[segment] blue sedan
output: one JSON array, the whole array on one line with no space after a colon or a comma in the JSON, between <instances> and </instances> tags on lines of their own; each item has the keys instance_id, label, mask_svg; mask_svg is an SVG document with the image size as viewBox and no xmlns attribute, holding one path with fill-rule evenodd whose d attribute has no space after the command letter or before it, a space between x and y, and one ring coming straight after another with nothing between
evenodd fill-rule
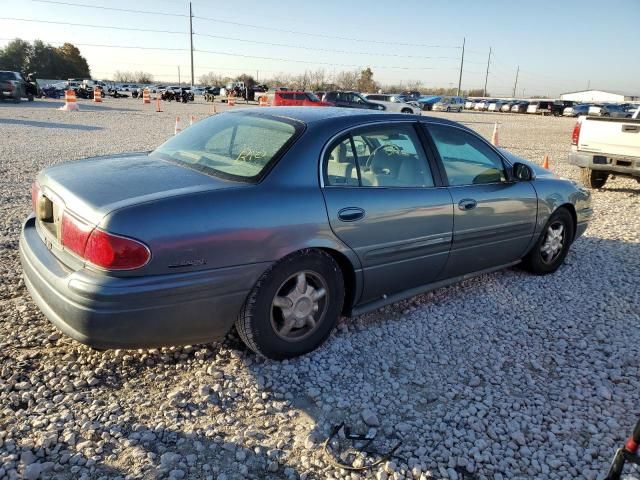
<instances>
[{"instance_id":1,"label":"blue sedan","mask_svg":"<svg viewBox=\"0 0 640 480\"><path fill-rule=\"evenodd\" d=\"M519 263L535 274L549 274L561 266L573 241L585 231L591 212L589 191L495 147L464 125L438 118L335 108L280 107L242 110L212 116L192 126L151 152L93 158L49 167L39 173L32 189L33 213L24 223L19 244L26 285L36 303L53 324L72 338L97 348L136 348L208 342L222 337L234 326L249 348L266 357L282 360L314 350L328 338L340 315L357 315L416 294Z\"/></svg>"}]
</instances>

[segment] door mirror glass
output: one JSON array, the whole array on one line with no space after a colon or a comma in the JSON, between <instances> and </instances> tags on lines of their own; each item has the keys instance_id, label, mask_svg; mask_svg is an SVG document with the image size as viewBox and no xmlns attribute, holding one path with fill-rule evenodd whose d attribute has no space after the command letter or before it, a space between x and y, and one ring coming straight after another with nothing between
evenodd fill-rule
<instances>
[{"instance_id":1,"label":"door mirror glass","mask_svg":"<svg viewBox=\"0 0 640 480\"><path fill-rule=\"evenodd\" d=\"M533 170L529 166L522 163L515 163L513 166L513 175L516 181L530 181L534 178Z\"/></svg>"}]
</instances>

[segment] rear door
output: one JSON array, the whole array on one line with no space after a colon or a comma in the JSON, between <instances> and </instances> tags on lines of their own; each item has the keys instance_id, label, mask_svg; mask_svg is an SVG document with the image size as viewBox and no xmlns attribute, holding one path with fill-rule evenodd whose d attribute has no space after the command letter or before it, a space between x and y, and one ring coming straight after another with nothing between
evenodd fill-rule
<instances>
[{"instance_id":1,"label":"rear door","mask_svg":"<svg viewBox=\"0 0 640 480\"><path fill-rule=\"evenodd\" d=\"M450 247L453 223L453 209L451 196L433 169L436 165L433 157L424 150L416 122L387 123L359 128L346 133L327 146L323 160L323 188L329 220L334 233L358 255L363 268L364 286L360 304L376 300L395 293L430 283L438 277L446 263Z\"/></svg>"},{"instance_id":2,"label":"rear door","mask_svg":"<svg viewBox=\"0 0 640 480\"><path fill-rule=\"evenodd\" d=\"M448 278L482 270L516 261L525 254L534 233L537 215L537 194L531 182L515 182L511 181L504 161L497 151L480 136L465 129L448 124L428 123L426 127L438 153L441 173L448 184L454 207L453 243L447 264L440 278Z\"/></svg>"}]
</instances>

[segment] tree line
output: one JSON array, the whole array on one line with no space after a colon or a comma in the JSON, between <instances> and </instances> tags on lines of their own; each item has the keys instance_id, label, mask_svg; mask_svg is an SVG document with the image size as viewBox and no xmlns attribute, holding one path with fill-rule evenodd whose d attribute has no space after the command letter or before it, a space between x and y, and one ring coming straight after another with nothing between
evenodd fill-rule
<instances>
[{"instance_id":1,"label":"tree line","mask_svg":"<svg viewBox=\"0 0 640 480\"><path fill-rule=\"evenodd\" d=\"M325 69L309 70L297 75L280 73L265 79L260 79L260 83L264 83L273 88L284 87L295 89L315 91L340 90L356 90L361 92L372 93L381 90L385 92L419 91L424 95L457 95L457 88L426 87L419 81L409 81L405 83L381 83L374 80L374 74L370 67L362 70L339 71L332 75L328 74ZM210 86L223 86L232 81L243 81L249 85L257 83L253 76L244 73L234 77L217 74L212 71L199 77L200 84ZM483 96L483 89L461 90L461 96Z\"/></svg>"},{"instance_id":2,"label":"tree line","mask_svg":"<svg viewBox=\"0 0 640 480\"><path fill-rule=\"evenodd\" d=\"M70 43L65 43L59 47L55 47L40 40L36 40L30 43L21 39L13 39L4 48L0 48L0 70L16 71L26 75L32 72L38 78L60 79L73 78L91 78L89 65L76 46Z\"/></svg>"}]
</instances>

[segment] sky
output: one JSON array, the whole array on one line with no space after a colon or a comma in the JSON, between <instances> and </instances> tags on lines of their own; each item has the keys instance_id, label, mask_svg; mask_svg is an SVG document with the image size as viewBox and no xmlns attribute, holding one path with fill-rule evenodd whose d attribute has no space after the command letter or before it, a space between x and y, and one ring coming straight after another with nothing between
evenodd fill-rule
<instances>
[{"instance_id":1,"label":"sky","mask_svg":"<svg viewBox=\"0 0 640 480\"><path fill-rule=\"evenodd\" d=\"M325 0L321 2L302 0L264 0L220 1L192 0L195 79L208 72L232 76L247 72L262 80L278 73L293 74L323 68L329 78L337 72L371 67L375 80L383 84L417 82L429 87L457 87L463 42L466 38L462 89L483 88L489 55L492 50L486 89L494 96L511 96L519 67L516 96L555 96L564 92L594 88L640 94L640 62L636 53L639 39L640 0L448 0L405 0L399 4L374 0ZM189 30L189 3L181 0L111 0L102 3L85 0L19 0L20 8L0 9L0 47L15 37L30 41L39 39L57 46L67 41L76 44L87 59L94 79L110 79L116 70L150 72L158 82L176 83L179 66L182 82L190 82ZM79 6L90 5L152 13L140 13Z\"/></svg>"}]
</instances>

